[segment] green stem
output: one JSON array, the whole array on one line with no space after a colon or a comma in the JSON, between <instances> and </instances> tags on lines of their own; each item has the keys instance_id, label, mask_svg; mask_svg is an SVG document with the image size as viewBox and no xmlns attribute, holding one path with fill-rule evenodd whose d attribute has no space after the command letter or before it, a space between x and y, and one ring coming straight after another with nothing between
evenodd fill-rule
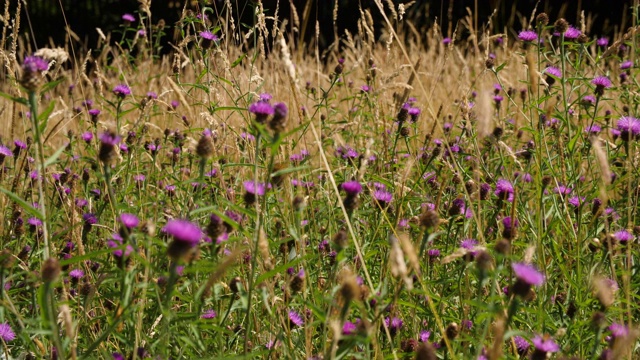
<instances>
[{"instance_id":1,"label":"green stem","mask_svg":"<svg viewBox=\"0 0 640 360\"><path fill-rule=\"evenodd\" d=\"M43 179L45 172L44 147L41 140L41 136L38 122L37 107L37 95L35 91L29 91L29 100L31 111L31 120L34 139L36 145L35 149L37 162L37 182L39 197L38 202L41 209L42 220L43 238L44 245L43 260L49 259L50 255L48 228L48 224L46 212L46 200L43 185Z\"/></svg>"}]
</instances>

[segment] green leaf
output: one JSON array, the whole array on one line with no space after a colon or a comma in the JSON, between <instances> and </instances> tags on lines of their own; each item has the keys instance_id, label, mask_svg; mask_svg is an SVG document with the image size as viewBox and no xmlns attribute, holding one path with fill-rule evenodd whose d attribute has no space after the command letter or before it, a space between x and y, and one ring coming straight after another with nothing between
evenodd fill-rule
<instances>
[{"instance_id":1,"label":"green leaf","mask_svg":"<svg viewBox=\"0 0 640 360\"><path fill-rule=\"evenodd\" d=\"M299 171L305 170L310 168L310 166L305 165L303 166L302 166L287 168L277 171L271 174L271 178Z\"/></svg>"},{"instance_id":2,"label":"green leaf","mask_svg":"<svg viewBox=\"0 0 640 360\"><path fill-rule=\"evenodd\" d=\"M43 85L41 89L40 88L40 93L43 93L53 89L65 79L64 77L61 77L57 79L49 82Z\"/></svg>"},{"instance_id":3,"label":"green leaf","mask_svg":"<svg viewBox=\"0 0 640 360\"><path fill-rule=\"evenodd\" d=\"M35 208L22 199L16 194L8 190L3 187L0 187L0 191L4 193L15 202L17 203L25 210L30 214L40 219L40 220L44 220L44 218L42 214Z\"/></svg>"},{"instance_id":4,"label":"green leaf","mask_svg":"<svg viewBox=\"0 0 640 360\"><path fill-rule=\"evenodd\" d=\"M240 64L245 57L247 56L246 53L245 53L240 56L231 64L231 68L233 68Z\"/></svg>"},{"instance_id":5,"label":"green leaf","mask_svg":"<svg viewBox=\"0 0 640 360\"><path fill-rule=\"evenodd\" d=\"M570 153L573 153L573 151L578 140L581 136L581 132L577 132L573 138L572 138L567 147Z\"/></svg>"},{"instance_id":6,"label":"green leaf","mask_svg":"<svg viewBox=\"0 0 640 360\"><path fill-rule=\"evenodd\" d=\"M507 63L505 62L501 64L495 69L495 71L496 73L500 71L505 67Z\"/></svg>"},{"instance_id":7,"label":"green leaf","mask_svg":"<svg viewBox=\"0 0 640 360\"><path fill-rule=\"evenodd\" d=\"M63 152L66 148L66 146L62 146L51 156L46 160L44 164L44 168L46 168L56 162L59 157Z\"/></svg>"},{"instance_id":8,"label":"green leaf","mask_svg":"<svg viewBox=\"0 0 640 360\"><path fill-rule=\"evenodd\" d=\"M28 99L20 97L15 97L10 95L3 92L0 92L0 97L3 97L12 101L25 105L29 105Z\"/></svg>"}]
</instances>

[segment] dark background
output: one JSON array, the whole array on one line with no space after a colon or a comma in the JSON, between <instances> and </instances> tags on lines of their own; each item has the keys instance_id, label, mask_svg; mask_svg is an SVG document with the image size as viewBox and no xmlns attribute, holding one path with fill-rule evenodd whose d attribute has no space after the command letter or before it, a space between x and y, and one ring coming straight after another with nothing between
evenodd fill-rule
<instances>
[{"instance_id":1,"label":"dark background","mask_svg":"<svg viewBox=\"0 0 640 360\"><path fill-rule=\"evenodd\" d=\"M22 22L21 31L29 34L39 47L48 46L51 40L59 46L65 43L65 23L61 6L71 28L80 38L83 44L89 48L96 45L98 36L95 28L100 27L105 33L118 29L122 24L121 16L125 13L136 13L139 3L135 0L28 0L28 6L22 8ZM537 1L531 0L417 0L405 15L422 29L430 28L436 19L446 35L449 30L449 9L454 24L460 19L467 15L467 6L474 12L477 4L477 19L480 24L485 23L494 9L498 9L494 22L495 28L501 31L507 27L513 27L513 32L521 29L520 17L529 18ZM612 37L622 24L627 28L631 23L631 0L540 0L537 12L546 11L552 22L562 15L571 24L579 24L581 10L594 15L594 24L590 36L606 35ZM321 32L321 49L334 42L332 13L335 0L292 0L300 14L310 2L310 22L305 32L308 40L314 35L315 20L319 21ZM372 9L378 37L384 24L373 0L339 0L339 37L347 28L352 33L356 33L360 7ZM163 19L166 25L167 41L173 41L173 30L180 17L185 0L153 0L151 8L153 24ZM231 0L237 24L252 25L255 1ZM222 12L224 0L188 1L188 8L197 12L200 6L206 4ZM280 0L280 18L286 17L291 11L288 0ZM264 7L271 15L276 7L276 0L262 0ZM17 0L11 0L13 18ZM26 21L27 11L34 34ZM170 46L164 46L164 50L169 50Z\"/></svg>"}]
</instances>

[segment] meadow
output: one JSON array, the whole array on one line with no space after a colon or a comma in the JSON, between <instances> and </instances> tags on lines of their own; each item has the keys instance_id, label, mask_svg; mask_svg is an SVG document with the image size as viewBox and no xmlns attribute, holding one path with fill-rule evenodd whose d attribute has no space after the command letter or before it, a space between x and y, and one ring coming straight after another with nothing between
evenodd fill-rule
<instances>
[{"instance_id":1,"label":"meadow","mask_svg":"<svg viewBox=\"0 0 640 360\"><path fill-rule=\"evenodd\" d=\"M2 18L0 108L0 336L2 359L209 359L213 358L362 359L639 359L640 273L639 255L640 137L638 70L640 7L630 7L631 26L606 35L591 29L589 15L574 25L541 12L519 16L517 29L496 29L489 18L479 24L472 14L461 23L423 28L404 19L404 6L386 13L382 39L375 39L371 13L356 14L360 31L321 51L314 42L296 42L301 22L314 19L267 18L258 6L255 26L248 28L233 21L230 0L220 8L202 7L184 11L179 24L161 24L153 17L149 1L140 1L140 11L123 15L120 31L102 35L102 41L85 49L71 31L68 43L36 49L27 36L16 36L26 20L6 9ZM170 55L161 55L160 38L174 36Z\"/></svg>"}]
</instances>

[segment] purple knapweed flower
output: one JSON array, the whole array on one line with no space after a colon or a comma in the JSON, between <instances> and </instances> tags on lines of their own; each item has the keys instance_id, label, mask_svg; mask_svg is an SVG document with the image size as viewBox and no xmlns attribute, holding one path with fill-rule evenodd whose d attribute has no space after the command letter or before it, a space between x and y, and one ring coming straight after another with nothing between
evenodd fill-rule
<instances>
[{"instance_id":1,"label":"purple knapweed flower","mask_svg":"<svg viewBox=\"0 0 640 360\"><path fill-rule=\"evenodd\" d=\"M389 330L391 336L395 336L403 326L403 322L400 318L396 317L390 318L388 317L384 319L385 323L385 324Z\"/></svg>"},{"instance_id":2,"label":"purple knapweed flower","mask_svg":"<svg viewBox=\"0 0 640 360\"><path fill-rule=\"evenodd\" d=\"M93 225L97 223L98 221L98 220L95 214L91 213L84 213L82 217L85 224L86 225Z\"/></svg>"},{"instance_id":3,"label":"purple knapweed flower","mask_svg":"<svg viewBox=\"0 0 640 360\"><path fill-rule=\"evenodd\" d=\"M619 230L614 233L614 238L615 236L616 240L622 243L628 243L634 240L636 238L631 233L626 230Z\"/></svg>"},{"instance_id":4,"label":"purple knapweed flower","mask_svg":"<svg viewBox=\"0 0 640 360\"><path fill-rule=\"evenodd\" d=\"M515 343L518 354L523 355L525 355L528 351L530 347L530 343L524 338L519 336L514 336L513 339L514 343Z\"/></svg>"},{"instance_id":5,"label":"purple knapweed flower","mask_svg":"<svg viewBox=\"0 0 640 360\"><path fill-rule=\"evenodd\" d=\"M536 40L538 37L537 33L535 31L529 30L524 30L519 33L518 38L522 41L528 42L532 42Z\"/></svg>"},{"instance_id":6,"label":"purple knapweed flower","mask_svg":"<svg viewBox=\"0 0 640 360\"><path fill-rule=\"evenodd\" d=\"M596 97L595 97L591 95L586 95L581 99L581 103L586 106L595 104L596 100L597 101Z\"/></svg>"},{"instance_id":7,"label":"purple knapweed flower","mask_svg":"<svg viewBox=\"0 0 640 360\"><path fill-rule=\"evenodd\" d=\"M203 237L203 233L199 227L193 223L187 220L175 219L170 221L163 227L162 231L172 237L176 241L189 244L189 245L193 246L197 245L202 238Z\"/></svg>"},{"instance_id":8,"label":"purple knapweed flower","mask_svg":"<svg viewBox=\"0 0 640 360\"><path fill-rule=\"evenodd\" d=\"M374 199L383 206L385 206L391 202L393 197L391 193L386 191L382 189L378 189L380 190L375 190L373 194Z\"/></svg>"},{"instance_id":9,"label":"purple knapweed flower","mask_svg":"<svg viewBox=\"0 0 640 360\"><path fill-rule=\"evenodd\" d=\"M113 90L113 93L120 98L123 98L131 94L131 90L130 89L127 85L123 84L118 84L120 85L116 85Z\"/></svg>"},{"instance_id":10,"label":"purple knapweed flower","mask_svg":"<svg viewBox=\"0 0 640 360\"><path fill-rule=\"evenodd\" d=\"M445 45L449 45L452 41L450 37L445 37L442 41L443 44Z\"/></svg>"},{"instance_id":11,"label":"purple knapweed flower","mask_svg":"<svg viewBox=\"0 0 640 360\"><path fill-rule=\"evenodd\" d=\"M629 334L629 329L626 325L617 323L612 323L608 328L608 329L611 333L612 338L616 338L625 337Z\"/></svg>"},{"instance_id":12,"label":"purple knapweed flower","mask_svg":"<svg viewBox=\"0 0 640 360\"><path fill-rule=\"evenodd\" d=\"M271 187L270 186L263 183L257 183L253 181L249 180L243 183L244 188L246 192L255 195L259 196L263 196L265 193L267 188Z\"/></svg>"},{"instance_id":13,"label":"purple knapweed flower","mask_svg":"<svg viewBox=\"0 0 640 360\"><path fill-rule=\"evenodd\" d=\"M122 15L122 19L126 22L135 22L136 19L135 18L132 14L126 13Z\"/></svg>"},{"instance_id":14,"label":"purple knapweed flower","mask_svg":"<svg viewBox=\"0 0 640 360\"><path fill-rule=\"evenodd\" d=\"M156 99L157 99L158 96L156 92L150 91L146 93L146 95L149 100Z\"/></svg>"},{"instance_id":15,"label":"purple knapweed flower","mask_svg":"<svg viewBox=\"0 0 640 360\"><path fill-rule=\"evenodd\" d=\"M124 213L119 216L119 220L126 228L131 229L137 227L139 223L139 219L136 215L128 213Z\"/></svg>"},{"instance_id":16,"label":"purple knapweed flower","mask_svg":"<svg viewBox=\"0 0 640 360\"><path fill-rule=\"evenodd\" d=\"M274 109L272 105L265 101L258 101L250 105L248 110L255 115L257 123L264 123L269 116L274 114Z\"/></svg>"},{"instance_id":17,"label":"purple knapweed flower","mask_svg":"<svg viewBox=\"0 0 640 360\"><path fill-rule=\"evenodd\" d=\"M514 193L514 188L512 184L508 180L504 179L499 179L496 183L496 189L494 193L498 198L502 200L506 200L513 203Z\"/></svg>"},{"instance_id":18,"label":"purple knapweed flower","mask_svg":"<svg viewBox=\"0 0 640 360\"><path fill-rule=\"evenodd\" d=\"M14 340L16 336L10 325L6 322L4 323L0 323L0 337L5 343Z\"/></svg>"},{"instance_id":19,"label":"purple knapweed flower","mask_svg":"<svg viewBox=\"0 0 640 360\"><path fill-rule=\"evenodd\" d=\"M529 285L540 286L545 282L545 276L541 273L534 267L530 265L523 263L513 263L512 268L518 280L523 281Z\"/></svg>"},{"instance_id":20,"label":"purple knapweed flower","mask_svg":"<svg viewBox=\"0 0 640 360\"><path fill-rule=\"evenodd\" d=\"M74 269L69 272L69 276L73 279L78 280L84 277L85 274L83 270L79 269Z\"/></svg>"},{"instance_id":21,"label":"purple knapweed flower","mask_svg":"<svg viewBox=\"0 0 640 360\"><path fill-rule=\"evenodd\" d=\"M628 60L621 63L619 68L622 70L626 70L631 68L633 66L633 62L630 60Z\"/></svg>"},{"instance_id":22,"label":"purple knapweed flower","mask_svg":"<svg viewBox=\"0 0 640 360\"><path fill-rule=\"evenodd\" d=\"M597 124L591 124L584 129L584 132L589 134L593 134L595 135L601 132L601 127Z\"/></svg>"},{"instance_id":23,"label":"purple knapweed flower","mask_svg":"<svg viewBox=\"0 0 640 360\"><path fill-rule=\"evenodd\" d=\"M542 337L542 336L537 335L531 340L534 346L536 351L544 353L554 352L558 352L560 349L559 345L550 337L546 336Z\"/></svg>"},{"instance_id":24,"label":"purple knapweed flower","mask_svg":"<svg viewBox=\"0 0 640 360\"><path fill-rule=\"evenodd\" d=\"M349 196L355 196L359 194L362 190L362 185L357 181L347 181L342 184L341 187Z\"/></svg>"},{"instance_id":25,"label":"purple knapweed flower","mask_svg":"<svg viewBox=\"0 0 640 360\"><path fill-rule=\"evenodd\" d=\"M202 320L203 319L212 319L216 317L217 316L217 312L215 310L211 309L210 309L206 311L201 315Z\"/></svg>"},{"instance_id":26,"label":"purple knapweed flower","mask_svg":"<svg viewBox=\"0 0 640 360\"><path fill-rule=\"evenodd\" d=\"M428 342L429 338L430 338L431 332L427 330L421 330L419 334L419 341L424 343Z\"/></svg>"},{"instance_id":27,"label":"purple knapweed flower","mask_svg":"<svg viewBox=\"0 0 640 360\"><path fill-rule=\"evenodd\" d=\"M289 310L288 315L289 320L291 325L299 327L302 326L304 323L302 316L293 310Z\"/></svg>"},{"instance_id":28,"label":"purple knapweed flower","mask_svg":"<svg viewBox=\"0 0 640 360\"><path fill-rule=\"evenodd\" d=\"M575 196L568 199L568 203L573 206L577 208L578 207L582 204L584 204L585 198L586 197L584 197Z\"/></svg>"},{"instance_id":29,"label":"purple knapweed flower","mask_svg":"<svg viewBox=\"0 0 640 360\"><path fill-rule=\"evenodd\" d=\"M24 72L35 73L46 71L48 68L48 62L44 59L38 56L26 56L22 64L22 68Z\"/></svg>"},{"instance_id":30,"label":"purple knapweed flower","mask_svg":"<svg viewBox=\"0 0 640 360\"><path fill-rule=\"evenodd\" d=\"M623 141L627 141L633 138L640 136L640 120L633 117L623 117L618 120L616 127L619 132L620 130L620 136Z\"/></svg>"},{"instance_id":31,"label":"purple knapweed flower","mask_svg":"<svg viewBox=\"0 0 640 360\"><path fill-rule=\"evenodd\" d=\"M13 157L13 152L9 148L5 146L0 144L0 163L7 157Z\"/></svg>"},{"instance_id":32,"label":"purple knapweed flower","mask_svg":"<svg viewBox=\"0 0 640 360\"><path fill-rule=\"evenodd\" d=\"M351 335L355 333L357 329L357 325L354 323L347 321L344 322L342 329L342 335L346 335L345 336Z\"/></svg>"},{"instance_id":33,"label":"purple knapweed flower","mask_svg":"<svg viewBox=\"0 0 640 360\"><path fill-rule=\"evenodd\" d=\"M605 37L601 37L596 40L596 45L600 47L604 47L608 46L609 40L609 39Z\"/></svg>"},{"instance_id":34,"label":"purple knapweed flower","mask_svg":"<svg viewBox=\"0 0 640 360\"><path fill-rule=\"evenodd\" d=\"M200 37L208 41L215 42L219 40L219 37L211 32L207 30L208 31L202 31L199 33Z\"/></svg>"},{"instance_id":35,"label":"purple knapweed flower","mask_svg":"<svg viewBox=\"0 0 640 360\"><path fill-rule=\"evenodd\" d=\"M571 26L565 31L564 36L564 38L568 40L576 40L582 33L581 31Z\"/></svg>"}]
</instances>

